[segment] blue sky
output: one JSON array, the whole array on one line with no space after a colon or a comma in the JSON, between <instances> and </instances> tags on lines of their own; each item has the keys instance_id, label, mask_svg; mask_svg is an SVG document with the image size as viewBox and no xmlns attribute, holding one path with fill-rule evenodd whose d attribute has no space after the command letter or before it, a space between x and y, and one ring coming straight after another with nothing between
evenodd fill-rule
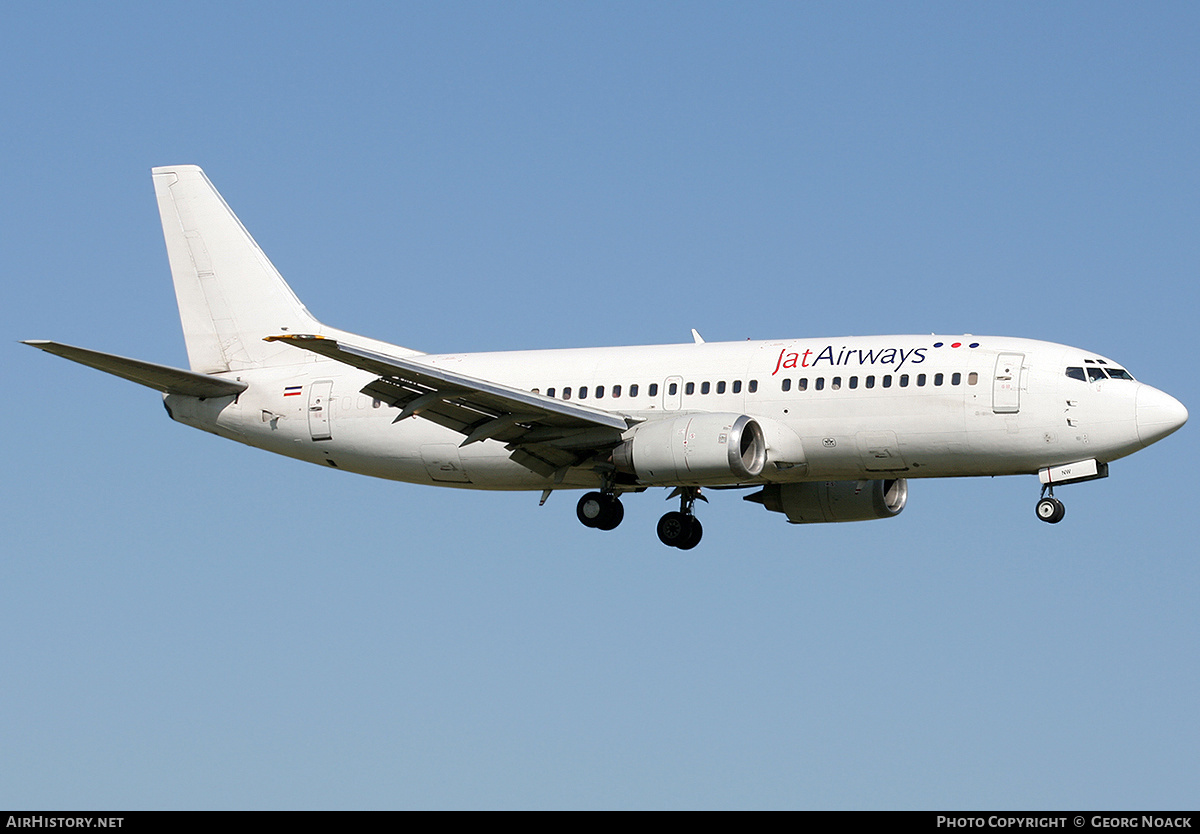
<instances>
[{"instance_id":1,"label":"blue sky","mask_svg":"<svg viewBox=\"0 0 1200 834\"><path fill-rule=\"evenodd\" d=\"M15 344L42 337L176 365L186 361L148 169L159 164L199 163L315 315L334 326L433 352L687 341L694 326L710 340L921 332L1002 334L1060 341L1110 355L1196 411L1200 390L1192 364L1200 252L1200 13L1194 4L463 4L45 4L7 9L0 32L0 273L8 407L0 412L10 450L1 494L6 557L0 563L0 806L55 808L1191 808L1200 782L1200 670L1194 425L1113 467L1110 479L1062 489L1069 515L1054 528L1034 518L1035 478L911 482L909 507L894 521L796 528L727 492L703 507L704 544L687 554L662 547L652 533L665 490L626 499L626 522L608 535L580 527L571 495L470 493L375 481L272 456L172 424L154 393Z\"/></svg>"}]
</instances>

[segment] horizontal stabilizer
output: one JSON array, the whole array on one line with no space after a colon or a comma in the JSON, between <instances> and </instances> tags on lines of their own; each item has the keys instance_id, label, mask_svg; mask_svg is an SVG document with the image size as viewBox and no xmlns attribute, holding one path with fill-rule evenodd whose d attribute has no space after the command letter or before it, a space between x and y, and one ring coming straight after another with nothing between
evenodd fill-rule
<instances>
[{"instance_id":1,"label":"horizontal stabilizer","mask_svg":"<svg viewBox=\"0 0 1200 834\"><path fill-rule=\"evenodd\" d=\"M28 340L23 343L39 349L163 392L205 398L236 396L249 386L244 382L215 377L190 371L44 340Z\"/></svg>"}]
</instances>

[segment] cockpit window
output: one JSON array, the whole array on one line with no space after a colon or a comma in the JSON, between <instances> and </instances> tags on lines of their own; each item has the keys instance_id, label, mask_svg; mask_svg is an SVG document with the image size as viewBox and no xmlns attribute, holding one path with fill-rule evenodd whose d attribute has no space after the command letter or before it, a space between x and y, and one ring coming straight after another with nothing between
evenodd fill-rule
<instances>
[{"instance_id":1,"label":"cockpit window","mask_svg":"<svg viewBox=\"0 0 1200 834\"><path fill-rule=\"evenodd\" d=\"M1108 367L1106 369L1108 374L1111 378L1128 380L1133 381L1134 379L1128 371L1120 368Z\"/></svg>"},{"instance_id":2,"label":"cockpit window","mask_svg":"<svg viewBox=\"0 0 1200 834\"><path fill-rule=\"evenodd\" d=\"M1098 367L1090 367L1086 369L1088 376L1090 382L1102 381L1106 378L1102 369Z\"/></svg>"},{"instance_id":3,"label":"cockpit window","mask_svg":"<svg viewBox=\"0 0 1200 834\"><path fill-rule=\"evenodd\" d=\"M1066 376L1079 381L1087 381L1083 368L1077 367L1068 367L1066 370Z\"/></svg>"}]
</instances>

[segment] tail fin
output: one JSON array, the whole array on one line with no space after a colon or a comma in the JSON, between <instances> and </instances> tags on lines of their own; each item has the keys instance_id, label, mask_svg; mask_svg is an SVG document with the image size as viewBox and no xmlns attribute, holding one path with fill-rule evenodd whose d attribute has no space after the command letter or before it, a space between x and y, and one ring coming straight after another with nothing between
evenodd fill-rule
<instances>
[{"instance_id":1,"label":"tail fin","mask_svg":"<svg viewBox=\"0 0 1200 834\"><path fill-rule=\"evenodd\" d=\"M155 167L152 173L191 369L206 374L297 362L297 352L285 344L263 342L263 337L283 333L320 333L321 325L312 317L198 166Z\"/></svg>"}]
</instances>

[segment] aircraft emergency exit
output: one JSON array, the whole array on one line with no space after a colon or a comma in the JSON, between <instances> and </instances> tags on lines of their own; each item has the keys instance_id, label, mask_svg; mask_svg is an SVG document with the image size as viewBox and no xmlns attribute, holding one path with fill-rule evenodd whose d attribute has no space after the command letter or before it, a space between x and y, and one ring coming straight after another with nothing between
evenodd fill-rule
<instances>
[{"instance_id":1,"label":"aircraft emergency exit","mask_svg":"<svg viewBox=\"0 0 1200 834\"><path fill-rule=\"evenodd\" d=\"M1158 441L1185 425L1188 411L1170 395L1135 380L1119 363L1090 351L1028 339L973 336L886 336L705 343L694 330L692 343L676 345L433 355L340 331L322 324L306 310L198 166L155 167L154 182L190 365L187 371L44 340L26 344L158 390L172 419L226 438L313 463L393 480L461 488L540 491L543 504L553 490L587 489L577 506L578 519L587 527L610 531L623 520L622 496L655 487L674 488L680 508L662 516L656 531L662 543L685 550L697 546L703 531L694 509L703 487L754 489L744 497L798 524L891 518L906 507L909 479L1027 474L1040 476L1037 518L1057 524L1066 512L1053 487L1107 476L1109 463Z\"/></svg>"}]
</instances>

